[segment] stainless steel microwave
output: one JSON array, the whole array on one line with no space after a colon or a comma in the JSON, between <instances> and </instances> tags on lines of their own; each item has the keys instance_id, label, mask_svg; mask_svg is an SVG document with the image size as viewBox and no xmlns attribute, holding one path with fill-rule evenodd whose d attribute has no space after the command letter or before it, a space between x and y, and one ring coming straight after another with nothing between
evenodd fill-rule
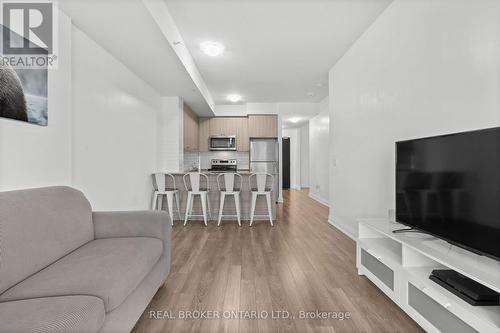
<instances>
[{"instance_id":1,"label":"stainless steel microwave","mask_svg":"<svg viewBox=\"0 0 500 333\"><path fill-rule=\"evenodd\" d=\"M229 151L233 151L237 150L236 140L236 136L211 136L209 139L209 144L210 150Z\"/></svg>"}]
</instances>

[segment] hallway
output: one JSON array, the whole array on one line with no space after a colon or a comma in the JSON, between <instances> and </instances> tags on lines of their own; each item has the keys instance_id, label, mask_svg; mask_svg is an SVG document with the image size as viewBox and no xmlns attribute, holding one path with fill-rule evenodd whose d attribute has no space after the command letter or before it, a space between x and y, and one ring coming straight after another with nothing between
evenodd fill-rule
<instances>
[{"instance_id":1,"label":"hallway","mask_svg":"<svg viewBox=\"0 0 500 333\"><path fill-rule=\"evenodd\" d=\"M309 198L307 190L289 190L284 192L284 204L279 205L278 220L273 228L265 221L257 221L251 228L246 221L241 228L233 221L226 222L219 228L213 220L206 228L199 222L191 222L185 228L177 221L172 234L173 243L171 272L164 287L160 289L135 327L134 332L354 332L422 332L419 326L367 279L358 275L355 266L355 242L327 223L329 208ZM316 316L316 310L329 312L325 315L338 319L305 319L303 311ZM190 314L196 317L203 315L205 319L180 320L181 316ZM152 318L150 311L155 311L156 319ZM261 319L249 319L259 315ZM208 312L191 312L196 310Z\"/></svg>"}]
</instances>

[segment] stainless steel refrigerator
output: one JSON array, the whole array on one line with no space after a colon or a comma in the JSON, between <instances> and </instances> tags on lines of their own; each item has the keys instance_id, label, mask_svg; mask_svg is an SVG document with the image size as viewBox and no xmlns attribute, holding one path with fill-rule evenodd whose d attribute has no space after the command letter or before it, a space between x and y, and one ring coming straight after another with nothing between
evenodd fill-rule
<instances>
[{"instance_id":1,"label":"stainless steel refrigerator","mask_svg":"<svg viewBox=\"0 0 500 333\"><path fill-rule=\"evenodd\" d=\"M273 174L276 178L279 173L279 154L278 143L276 139L251 139L250 144L250 172L263 172Z\"/></svg>"},{"instance_id":2,"label":"stainless steel refrigerator","mask_svg":"<svg viewBox=\"0 0 500 333\"><path fill-rule=\"evenodd\" d=\"M277 139L251 139L250 144L250 171L254 173L266 173L274 175L274 183L272 192L273 200L277 203L279 188L279 148Z\"/></svg>"}]
</instances>

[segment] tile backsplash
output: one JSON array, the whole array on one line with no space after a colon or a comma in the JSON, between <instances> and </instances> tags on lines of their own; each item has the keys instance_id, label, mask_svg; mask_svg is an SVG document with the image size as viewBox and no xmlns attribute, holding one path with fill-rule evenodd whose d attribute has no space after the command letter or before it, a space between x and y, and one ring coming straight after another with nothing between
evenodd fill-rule
<instances>
[{"instance_id":1,"label":"tile backsplash","mask_svg":"<svg viewBox=\"0 0 500 333\"><path fill-rule=\"evenodd\" d=\"M190 170L198 167L198 155L200 156L202 169L209 169L211 166L211 159L237 159L238 163L238 169L249 169L249 152L219 151L210 151L208 152L184 152L184 170Z\"/></svg>"}]
</instances>

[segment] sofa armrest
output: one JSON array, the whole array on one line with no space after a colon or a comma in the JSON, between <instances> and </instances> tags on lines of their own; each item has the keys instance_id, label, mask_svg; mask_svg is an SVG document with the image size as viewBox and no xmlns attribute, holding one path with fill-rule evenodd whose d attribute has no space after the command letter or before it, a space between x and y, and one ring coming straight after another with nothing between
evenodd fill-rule
<instances>
[{"instance_id":1,"label":"sofa armrest","mask_svg":"<svg viewBox=\"0 0 500 333\"><path fill-rule=\"evenodd\" d=\"M94 233L95 239L126 237L150 237L162 240L164 251L164 255L170 254L171 238L171 230L170 217L166 212L158 211L126 211L122 212L93 212L92 215L94 227Z\"/></svg>"}]
</instances>

